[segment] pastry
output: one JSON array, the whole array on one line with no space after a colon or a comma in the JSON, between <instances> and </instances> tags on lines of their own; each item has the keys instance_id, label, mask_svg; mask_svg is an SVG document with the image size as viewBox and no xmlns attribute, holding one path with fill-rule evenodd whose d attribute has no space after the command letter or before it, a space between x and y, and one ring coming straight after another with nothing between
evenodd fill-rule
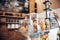
<instances>
[{"instance_id":1,"label":"pastry","mask_svg":"<svg viewBox=\"0 0 60 40\"><path fill-rule=\"evenodd\" d=\"M46 23L46 29L47 31L50 27L49 20L46 20L45 25Z\"/></svg>"}]
</instances>

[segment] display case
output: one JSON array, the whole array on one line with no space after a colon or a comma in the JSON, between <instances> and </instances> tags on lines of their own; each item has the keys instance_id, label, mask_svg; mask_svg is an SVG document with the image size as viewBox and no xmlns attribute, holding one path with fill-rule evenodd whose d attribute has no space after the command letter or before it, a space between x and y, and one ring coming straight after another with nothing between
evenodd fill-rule
<instances>
[{"instance_id":1,"label":"display case","mask_svg":"<svg viewBox=\"0 0 60 40\"><path fill-rule=\"evenodd\" d=\"M3 14L1 15L0 16L0 21L1 27L3 23L4 24L6 25L8 29L19 29L20 25L19 22L22 18L23 20L26 14L23 14L21 17L19 13L11 12L4 12L0 11L0 14Z\"/></svg>"}]
</instances>

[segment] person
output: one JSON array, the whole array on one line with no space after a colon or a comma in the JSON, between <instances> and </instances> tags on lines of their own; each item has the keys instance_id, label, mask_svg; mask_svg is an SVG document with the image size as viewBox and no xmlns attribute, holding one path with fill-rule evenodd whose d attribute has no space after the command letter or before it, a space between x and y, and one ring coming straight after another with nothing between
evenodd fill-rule
<instances>
[{"instance_id":1,"label":"person","mask_svg":"<svg viewBox=\"0 0 60 40\"><path fill-rule=\"evenodd\" d=\"M56 20L57 20L59 29L60 31L60 22L59 17L57 13L53 12L54 15Z\"/></svg>"}]
</instances>

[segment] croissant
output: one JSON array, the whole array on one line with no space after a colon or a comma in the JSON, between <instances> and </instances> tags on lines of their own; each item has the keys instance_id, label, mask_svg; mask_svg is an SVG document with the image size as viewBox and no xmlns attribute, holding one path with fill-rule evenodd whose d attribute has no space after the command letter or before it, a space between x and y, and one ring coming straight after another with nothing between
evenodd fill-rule
<instances>
[{"instance_id":1,"label":"croissant","mask_svg":"<svg viewBox=\"0 0 60 40\"><path fill-rule=\"evenodd\" d=\"M27 32L28 30L28 26L27 25L25 29L26 29Z\"/></svg>"},{"instance_id":2,"label":"croissant","mask_svg":"<svg viewBox=\"0 0 60 40\"><path fill-rule=\"evenodd\" d=\"M49 21L46 20L45 25L46 23L46 29L48 30L50 27Z\"/></svg>"},{"instance_id":3,"label":"croissant","mask_svg":"<svg viewBox=\"0 0 60 40\"><path fill-rule=\"evenodd\" d=\"M43 38L46 40L48 40L48 34L44 34L46 35L43 35Z\"/></svg>"},{"instance_id":4,"label":"croissant","mask_svg":"<svg viewBox=\"0 0 60 40\"><path fill-rule=\"evenodd\" d=\"M46 25L42 22L41 21L40 26L42 31L44 31L44 25Z\"/></svg>"}]
</instances>

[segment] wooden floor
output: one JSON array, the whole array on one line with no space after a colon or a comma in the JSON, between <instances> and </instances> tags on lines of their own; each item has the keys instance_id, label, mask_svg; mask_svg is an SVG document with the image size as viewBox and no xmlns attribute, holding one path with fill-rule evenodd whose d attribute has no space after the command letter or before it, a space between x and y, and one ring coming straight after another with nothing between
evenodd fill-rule
<instances>
[{"instance_id":1,"label":"wooden floor","mask_svg":"<svg viewBox=\"0 0 60 40\"><path fill-rule=\"evenodd\" d=\"M0 27L0 40L26 40L26 37L24 36L19 32L9 30L5 27Z\"/></svg>"}]
</instances>

